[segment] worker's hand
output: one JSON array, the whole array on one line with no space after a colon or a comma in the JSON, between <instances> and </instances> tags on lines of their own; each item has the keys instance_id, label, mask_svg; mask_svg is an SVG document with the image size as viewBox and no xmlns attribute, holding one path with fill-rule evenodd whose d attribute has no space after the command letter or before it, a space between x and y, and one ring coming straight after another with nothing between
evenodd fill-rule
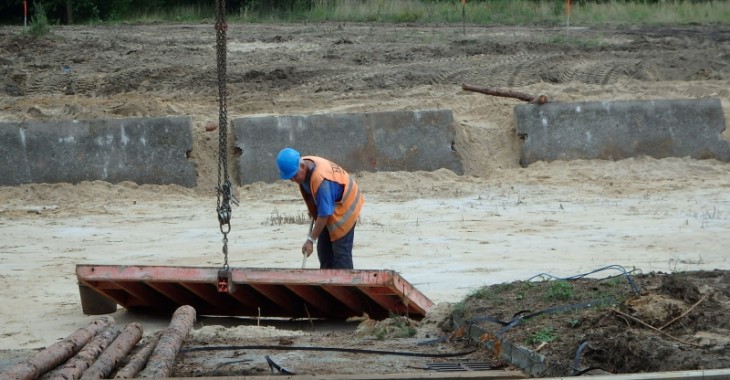
<instances>
[{"instance_id":1,"label":"worker's hand","mask_svg":"<svg viewBox=\"0 0 730 380\"><path fill-rule=\"evenodd\" d=\"M311 240L306 240L302 247L302 254L307 256L308 258L313 252L313 242L309 241Z\"/></svg>"}]
</instances>

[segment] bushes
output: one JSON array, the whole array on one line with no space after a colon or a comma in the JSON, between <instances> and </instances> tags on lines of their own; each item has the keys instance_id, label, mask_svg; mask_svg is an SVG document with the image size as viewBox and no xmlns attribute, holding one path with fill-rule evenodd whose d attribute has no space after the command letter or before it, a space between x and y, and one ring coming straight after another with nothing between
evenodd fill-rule
<instances>
[{"instance_id":1,"label":"bushes","mask_svg":"<svg viewBox=\"0 0 730 380\"><path fill-rule=\"evenodd\" d=\"M35 37L42 37L50 33L50 26L46 15L45 10L42 4L39 3L34 5L33 14L30 19L29 28L29 33Z\"/></svg>"}]
</instances>

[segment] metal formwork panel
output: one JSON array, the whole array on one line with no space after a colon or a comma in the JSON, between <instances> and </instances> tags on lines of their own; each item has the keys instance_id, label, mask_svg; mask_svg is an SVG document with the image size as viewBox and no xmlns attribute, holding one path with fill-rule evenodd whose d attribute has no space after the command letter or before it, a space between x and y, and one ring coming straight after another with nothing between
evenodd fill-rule
<instances>
[{"instance_id":1,"label":"metal formwork panel","mask_svg":"<svg viewBox=\"0 0 730 380\"><path fill-rule=\"evenodd\" d=\"M219 291L220 268L167 266L86 265L80 264L75 267L78 282L113 300L126 309L170 313L180 306L187 305L194 307L199 315L267 317L342 319L366 314L374 319L383 319L395 315L405 315L414 319L422 319L433 303L393 270L333 270L246 268L229 268L227 274L228 282L227 291Z\"/></svg>"}]
</instances>

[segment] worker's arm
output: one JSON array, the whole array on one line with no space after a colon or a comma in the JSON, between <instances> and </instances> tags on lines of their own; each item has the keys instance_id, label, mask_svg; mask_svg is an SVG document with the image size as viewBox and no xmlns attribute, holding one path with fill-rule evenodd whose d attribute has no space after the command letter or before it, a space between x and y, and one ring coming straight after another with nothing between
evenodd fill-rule
<instances>
[{"instance_id":1,"label":"worker's arm","mask_svg":"<svg viewBox=\"0 0 730 380\"><path fill-rule=\"evenodd\" d=\"M307 239L304 243L302 247L302 253L308 257L313 253L314 249L314 244L317 240L322 231L326 228L327 221L328 217L318 217L315 221L311 232Z\"/></svg>"},{"instance_id":2,"label":"worker's arm","mask_svg":"<svg viewBox=\"0 0 730 380\"><path fill-rule=\"evenodd\" d=\"M311 232L309 236L312 240L316 241L321 233L326 227L328 217L318 217L315 221L314 225Z\"/></svg>"},{"instance_id":3,"label":"worker's arm","mask_svg":"<svg viewBox=\"0 0 730 380\"><path fill-rule=\"evenodd\" d=\"M314 249L314 244L317 240L319 236L326 226L328 217L317 217L310 233L302 247L302 253L308 257L313 253Z\"/></svg>"},{"instance_id":4,"label":"worker's arm","mask_svg":"<svg viewBox=\"0 0 730 380\"><path fill-rule=\"evenodd\" d=\"M336 200L342 195L337 195L342 192L342 186L324 179L318 190L316 202L317 216L311 232L302 247L302 253L309 257L314 249L314 244L326 227L328 219L334 212L334 207Z\"/></svg>"}]
</instances>

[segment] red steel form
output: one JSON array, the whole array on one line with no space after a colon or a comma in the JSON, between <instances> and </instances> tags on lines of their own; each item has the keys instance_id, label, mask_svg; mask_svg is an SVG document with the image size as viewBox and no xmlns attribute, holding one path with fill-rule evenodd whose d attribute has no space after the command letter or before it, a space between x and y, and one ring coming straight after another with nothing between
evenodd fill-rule
<instances>
[{"instance_id":1,"label":"red steel form","mask_svg":"<svg viewBox=\"0 0 730 380\"><path fill-rule=\"evenodd\" d=\"M367 313L372 319L383 319L395 315L405 315L414 319L422 319L433 304L429 299L393 270L328 270L253 268L229 268L231 285L229 292L219 292L219 268L202 267L104 265L79 264L76 268L77 280L130 310L139 309L169 313L183 305L193 306L199 315L343 319Z\"/></svg>"}]
</instances>

